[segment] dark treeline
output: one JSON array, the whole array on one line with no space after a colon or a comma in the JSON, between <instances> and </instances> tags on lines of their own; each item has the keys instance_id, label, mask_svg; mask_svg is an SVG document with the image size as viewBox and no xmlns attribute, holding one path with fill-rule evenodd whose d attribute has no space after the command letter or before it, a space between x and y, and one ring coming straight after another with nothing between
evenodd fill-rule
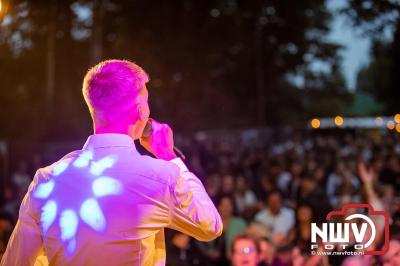
<instances>
[{"instance_id":1,"label":"dark treeline","mask_svg":"<svg viewBox=\"0 0 400 266\"><path fill-rule=\"evenodd\" d=\"M159 1L115 1L111 0L49 1L15 1L4 1L1 15L0 42L0 67L1 79L0 102L0 138L13 139L72 139L90 134L91 122L81 95L81 84L83 76L90 66L104 59L121 58L132 60L143 66L150 75L151 80L148 84L153 117L169 122L181 132L207 128L240 127L289 124L299 125L312 116L322 116L351 113L348 107L352 102L352 94L348 92L340 68L340 46L327 40L332 14L328 11L324 0L310 0L300 1L288 0L250 1L228 0L200 1L189 0ZM328 66L329 72L314 73L309 70L309 64L318 60ZM301 77L303 81L300 86L290 82L294 76ZM386 111L394 111L391 106Z\"/></svg>"}]
</instances>

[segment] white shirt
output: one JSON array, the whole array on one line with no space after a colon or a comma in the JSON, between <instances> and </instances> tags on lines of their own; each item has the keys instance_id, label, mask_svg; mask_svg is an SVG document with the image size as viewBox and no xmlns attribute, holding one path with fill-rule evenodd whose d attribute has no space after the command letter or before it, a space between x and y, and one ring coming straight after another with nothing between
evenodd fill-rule
<instances>
[{"instance_id":1,"label":"white shirt","mask_svg":"<svg viewBox=\"0 0 400 266\"><path fill-rule=\"evenodd\" d=\"M287 235L288 231L293 227L295 222L294 211L291 209L283 207L281 207L279 214L275 215L272 214L268 208L265 209L256 214L255 219L255 221L259 222L263 224L269 228L272 232L272 234L281 233L285 235Z\"/></svg>"},{"instance_id":2,"label":"white shirt","mask_svg":"<svg viewBox=\"0 0 400 266\"><path fill-rule=\"evenodd\" d=\"M0 265L33 265L38 255L46 255L50 265L165 265L164 227L178 230L202 241L209 241L222 234L222 220L200 181L194 174L190 173L180 159L173 159L175 163L140 155L136 149L133 139L124 134L97 134L89 137L82 150L74 151L52 165L38 170L21 205L19 219L11 237Z\"/></svg>"},{"instance_id":3,"label":"white shirt","mask_svg":"<svg viewBox=\"0 0 400 266\"><path fill-rule=\"evenodd\" d=\"M236 206L239 212L240 213L244 211L247 207L255 205L257 203L257 199L253 191L249 190L246 190L244 194L242 195L238 193L235 194L235 198Z\"/></svg>"}]
</instances>

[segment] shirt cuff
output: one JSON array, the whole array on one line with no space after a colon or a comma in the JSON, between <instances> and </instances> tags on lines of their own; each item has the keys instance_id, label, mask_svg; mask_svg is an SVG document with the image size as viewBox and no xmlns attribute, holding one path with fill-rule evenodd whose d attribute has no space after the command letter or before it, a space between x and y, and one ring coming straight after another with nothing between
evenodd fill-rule
<instances>
[{"instance_id":1,"label":"shirt cuff","mask_svg":"<svg viewBox=\"0 0 400 266\"><path fill-rule=\"evenodd\" d=\"M180 170L180 172L181 174L185 172L189 172L188 168L187 167L181 159L182 158L177 157L179 158L176 158L169 161L171 162L178 166Z\"/></svg>"}]
</instances>

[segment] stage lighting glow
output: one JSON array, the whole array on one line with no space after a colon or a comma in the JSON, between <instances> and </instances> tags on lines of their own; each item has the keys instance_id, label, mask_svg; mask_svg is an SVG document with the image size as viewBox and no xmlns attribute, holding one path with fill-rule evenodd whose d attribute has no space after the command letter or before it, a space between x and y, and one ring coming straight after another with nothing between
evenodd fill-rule
<instances>
[{"instance_id":1,"label":"stage lighting glow","mask_svg":"<svg viewBox=\"0 0 400 266\"><path fill-rule=\"evenodd\" d=\"M68 169L69 163L63 161L56 163L53 167L52 174L59 177L51 179L47 182L39 184L33 192L33 197L41 199L48 199L41 210L40 222L43 231L45 235L49 229L59 217L58 224L60 231L60 238L64 243L66 251L70 256L76 249L77 243L76 236L79 226L82 222L86 223L89 227L98 232L105 230L106 226L106 219L96 198L112 195L116 195L122 193L123 189L122 183L118 180L108 176L100 176L105 170L113 166L117 160L115 156L107 156L97 161L93 161L94 156L92 151L84 151L72 164L76 169L81 168L80 171L89 172L93 175L95 175L91 181L91 190L87 198L83 200L78 209L73 208L65 209L62 206L62 196L54 192L57 187L57 181L62 179L61 175ZM72 198L67 201L72 201Z\"/></svg>"},{"instance_id":2,"label":"stage lighting glow","mask_svg":"<svg viewBox=\"0 0 400 266\"><path fill-rule=\"evenodd\" d=\"M387 123L387 127L389 130L393 130L395 127L395 123L392 121L388 121Z\"/></svg>"},{"instance_id":3,"label":"stage lighting glow","mask_svg":"<svg viewBox=\"0 0 400 266\"><path fill-rule=\"evenodd\" d=\"M85 151L74 161L73 166L80 168L88 166L91 159L92 161L93 157L93 153L90 151Z\"/></svg>"},{"instance_id":4,"label":"stage lighting glow","mask_svg":"<svg viewBox=\"0 0 400 266\"><path fill-rule=\"evenodd\" d=\"M397 124L396 127L395 127L397 132L400 133L400 124Z\"/></svg>"},{"instance_id":5,"label":"stage lighting glow","mask_svg":"<svg viewBox=\"0 0 400 266\"><path fill-rule=\"evenodd\" d=\"M72 253L75 251L76 247L76 239L74 238L70 240L69 240L67 244L67 253L71 254Z\"/></svg>"},{"instance_id":6,"label":"stage lighting glow","mask_svg":"<svg viewBox=\"0 0 400 266\"><path fill-rule=\"evenodd\" d=\"M49 200L42 208L42 212L40 220L44 234L46 234L46 233L49 228L53 223L56 217L57 211L57 205L55 201L53 200Z\"/></svg>"},{"instance_id":7,"label":"stage lighting glow","mask_svg":"<svg viewBox=\"0 0 400 266\"><path fill-rule=\"evenodd\" d=\"M107 157L100 159L101 160L91 162L90 171L91 174L98 176L102 174L107 168L111 168L114 164L116 160L115 157L107 156Z\"/></svg>"},{"instance_id":8,"label":"stage lighting glow","mask_svg":"<svg viewBox=\"0 0 400 266\"><path fill-rule=\"evenodd\" d=\"M64 210L61 214L59 225L61 229L61 237L62 241L65 241L73 238L76 234L78 226L78 219L77 215L74 210L66 209L68 210Z\"/></svg>"},{"instance_id":9,"label":"stage lighting glow","mask_svg":"<svg viewBox=\"0 0 400 266\"><path fill-rule=\"evenodd\" d=\"M394 118L394 119L396 123L400 123L400 113L399 113L395 115Z\"/></svg>"},{"instance_id":10,"label":"stage lighting glow","mask_svg":"<svg viewBox=\"0 0 400 266\"><path fill-rule=\"evenodd\" d=\"M106 223L105 218L100 207L98 203L94 198L90 198L83 202L80 209L80 218L93 229L96 231L101 231L105 229Z\"/></svg>"},{"instance_id":11,"label":"stage lighting glow","mask_svg":"<svg viewBox=\"0 0 400 266\"><path fill-rule=\"evenodd\" d=\"M117 180L110 177L104 177L106 176L98 178L92 182L92 189L95 196L97 197L101 197L109 195L117 195L121 193L122 189L122 184Z\"/></svg>"},{"instance_id":12,"label":"stage lighting glow","mask_svg":"<svg viewBox=\"0 0 400 266\"><path fill-rule=\"evenodd\" d=\"M58 163L53 167L52 173L54 176L58 176L64 172L68 167L69 164L66 162L63 161Z\"/></svg>"},{"instance_id":13,"label":"stage lighting glow","mask_svg":"<svg viewBox=\"0 0 400 266\"><path fill-rule=\"evenodd\" d=\"M344 122L344 121L343 117L339 116L336 116L334 119L335 125L338 126L342 126Z\"/></svg>"},{"instance_id":14,"label":"stage lighting glow","mask_svg":"<svg viewBox=\"0 0 400 266\"><path fill-rule=\"evenodd\" d=\"M54 180L50 180L49 182L40 184L37 188L33 194L33 195L35 198L39 198L43 199L48 198L51 193L53 190L55 185Z\"/></svg>"},{"instance_id":15,"label":"stage lighting glow","mask_svg":"<svg viewBox=\"0 0 400 266\"><path fill-rule=\"evenodd\" d=\"M320 126L320 120L315 118L311 120L311 126L315 129L319 128Z\"/></svg>"}]
</instances>

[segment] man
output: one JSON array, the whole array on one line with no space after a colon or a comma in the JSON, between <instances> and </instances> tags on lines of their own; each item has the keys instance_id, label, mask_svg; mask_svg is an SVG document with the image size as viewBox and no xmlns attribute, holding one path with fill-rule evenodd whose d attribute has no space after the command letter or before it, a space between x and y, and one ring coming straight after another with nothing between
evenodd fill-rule
<instances>
[{"instance_id":1,"label":"man","mask_svg":"<svg viewBox=\"0 0 400 266\"><path fill-rule=\"evenodd\" d=\"M178 265L180 266L203 265L207 265L207 259L199 248L197 243L187 235L173 230L167 230L166 233L166 248L167 252L166 265L169 266L174 266Z\"/></svg>"},{"instance_id":2,"label":"man","mask_svg":"<svg viewBox=\"0 0 400 266\"><path fill-rule=\"evenodd\" d=\"M272 233L272 239L275 244L280 244L275 241L281 242L281 238L285 238L287 235L289 230L294 226L295 220L294 212L292 209L288 208L282 206L282 196L278 189L270 192L267 198L267 207L255 215L255 221L262 223L270 229Z\"/></svg>"},{"instance_id":3,"label":"man","mask_svg":"<svg viewBox=\"0 0 400 266\"><path fill-rule=\"evenodd\" d=\"M232 243L231 249L232 257L232 266L257 266L259 262L259 255L260 253L258 241L245 234L242 235L237 235L234 239Z\"/></svg>"},{"instance_id":4,"label":"man","mask_svg":"<svg viewBox=\"0 0 400 266\"><path fill-rule=\"evenodd\" d=\"M45 254L52 265L165 265L165 253L164 228L167 227L178 230L199 240L208 241L218 237L222 232L221 218L198 178L188 170L182 161L178 159L173 150L173 133L168 125L152 121L152 131L150 137L142 137L143 131L149 118L148 93L145 85L148 81L148 75L137 65L129 61L110 60L99 63L87 72L83 83L83 94L93 120L94 134L89 137L82 150L74 151L52 165L38 170L21 205L18 222L11 237L1 265L32 265L39 255ZM134 143L136 139L158 159L140 155L137 151Z\"/></svg>"}]
</instances>

